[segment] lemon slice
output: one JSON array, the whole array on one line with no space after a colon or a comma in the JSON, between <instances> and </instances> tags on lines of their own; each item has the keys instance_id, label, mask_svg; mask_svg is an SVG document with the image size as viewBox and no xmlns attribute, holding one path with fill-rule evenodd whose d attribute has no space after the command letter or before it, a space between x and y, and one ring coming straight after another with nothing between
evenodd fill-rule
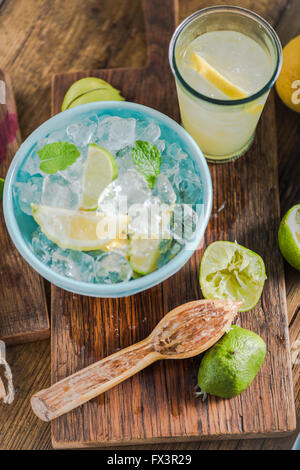
<instances>
[{"instance_id":1,"label":"lemon slice","mask_svg":"<svg viewBox=\"0 0 300 470\"><path fill-rule=\"evenodd\" d=\"M193 67L199 73L208 81L231 99L239 99L246 98L248 95L246 91L236 85L232 83L222 75L207 62L204 58L200 57L197 53L193 52L191 56L191 62Z\"/></svg>"},{"instance_id":2,"label":"lemon slice","mask_svg":"<svg viewBox=\"0 0 300 470\"><path fill-rule=\"evenodd\" d=\"M89 210L97 208L99 196L106 186L112 182L118 175L118 167L114 158L108 151L95 144L90 144L88 148L88 154L84 169L83 185L82 204L83 209Z\"/></svg>"},{"instance_id":3,"label":"lemon slice","mask_svg":"<svg viewBox=\"0 0 300 470\"><path fill-rule=\"evenodd\" d=\"M204 298L223 299L229 299L243 302L240 311L247 311L254 307L260 298L266 276L264 263L261 257L252 251L236 243L224 241L217 241L208 246L202 258L200 268L200 285Z\"/></svg>"},{"instance_id":4,"label":"lemon slice","mask_svg":"<svg viewBox=\"0 0 300 470\"><path fill-rule=\"evenodd\" d=\"M290 209L285 215L282 220L279 229L278 236L279 246L282 254L289 264L295 268L300 271L300 204L297 204Z\"/></svg>"},{"instance_id":5,"label":"lemon slice","mask_svg":"<svg viewBox=\"0 0 300 470\"><path fill-rule=\"evenodd\" d=\"M52 241L62 248L84 251L89 251L101 249L108 249L109 244L113 240L127 239L127 232L128 216L124 215L112 216L112 217L96 212L91 212L77 211L34 204L31 204L34 219L41 228L42 232Z\"/></svg>"}]
</instances>

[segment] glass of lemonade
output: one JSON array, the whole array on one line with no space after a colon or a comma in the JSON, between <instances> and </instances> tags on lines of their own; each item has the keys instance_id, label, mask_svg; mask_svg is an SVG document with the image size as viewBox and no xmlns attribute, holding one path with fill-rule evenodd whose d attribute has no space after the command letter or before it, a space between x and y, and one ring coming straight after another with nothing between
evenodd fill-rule
<instances>
[{"instance_id":1,"label":"glass of lemonade","mask_svg":"<svg viewBox=\"0 0 300 470\"><path fill-rule=\"evenodd\" d=\"M172 38L169 50L170 65L175 77L182 122L183 125L196 141L208 160L215 163L235 160L246 152L254 138L254 132L270 90L279 75L282 63L282 49L279 38L271 26L262 18L254 13L242 8L227 6L218 6L204 9L194 13L180 24Z\"/></svg>"}]
</instances>

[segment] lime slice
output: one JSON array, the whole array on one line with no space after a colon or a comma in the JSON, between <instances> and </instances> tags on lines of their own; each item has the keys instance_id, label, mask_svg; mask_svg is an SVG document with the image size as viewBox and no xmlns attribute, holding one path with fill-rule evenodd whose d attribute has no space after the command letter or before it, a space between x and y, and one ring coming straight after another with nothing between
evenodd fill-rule
<instances>
[{"instance_id":1,"label":"lime slice","mask_svg":"<svg viewBox=\"0 0 300 470\"><path fill-rule=\"evenodd\" d=\"M160 256L160 252L159 248L161 241L160 239L157 240L133 238L130 242L129 249L129 262L136 273L144 275L148 274L153 271L157 269L157 262Z\"/></svg>"},{"instance_id":2,"label":"lime slice","mask_svg":"<svg viewBox=\"0 0 300 470\"><path fill-rule=\"evenodd\" d=\"M124 101L124 98L120 96L119 92L117 90L113 89L100 89L98 90L93 90L90 92L86 93L75 100L69 105L68 109L84 104L100 101Z\"/></svg>"},{"instance_id":3,"label":"lime slice","mask_svg":"<svg viewBox=\"0 0 300 470\"><path fill-rule=\"evenodd\" d=\"M246 98L248 95L246 91L235 85L222 75L207 62L204 58L200 57L197 53L193 52L191 56L191 62L193 67L199 73L208 81L231 99L239 99Z\"/></svg>"},{"instance_id":4,"label":"lime slice","mask_svg":"<svg viewBox=\"0 0 300 470\"><path fill-rule=\"evenodd\" d=\"M115 239L119 240L126 239L127 233L128 216L124 215L114 216L110 217L100 213L88 211L76 211L34 204L31 204L34 220L40 225L41 229L48 239L52 241L62 248L65 248L84 251L89 251L102 249L107 250L110 242Z\"/></svg>"},{"instance_id":5,"label":"lime slice","mask_svg":"<svg viewBox=\"0 0 300 470\"><path fill-rule=\"evenodd\" d=\"M83 182L83 186L82 203L83 209L87 210L96 209L98 204L98 200L101 193L105 188L109 184L118 176L118 167L114 158L108 151L95 144L90 144L88 148L88 155L85 164Z\"/></svg>"},{"instance_id":6,"label":"lime slice","mask_svg":"<svg viewBox=\"0 0 300 470\"><path fill-rule=\"evenodd\" d=\"M68 90L64 98L62 106L62 111L78 105L87 103L95 101L110 100L124 100L119 91L113 87L107 82L99 78L93 77L86 77L88 78L81 79L72 84L72 86Z\"/></svg>"},{"instance_id":7,"label":"lime slice","mask_svg":"<svg viewBox=\"0 0 300 470\"><path fill-rule=\"evenodd\" d=\"M282 254L289 264L298 270L300 270L300 204L297 204L290 209L285 215L282 220L279 229L278 236L279 246Z\"/></svg>"},{"instance_id":8,"label":"lime slice","mask_svg":"<svg viewBox=\"0 0 300 470\"><path fill-rule=\"evenodd\" d=\"M233 325L228 333L225 334L210 350L205 353L201 362L198 374L198 384L202 391L213 395L225 398L231 398L241 393L251 384L258 372L263 362L266 352L266 345L262 338L255 333L246 329Z\"/></svg>"},{"instance_id":9,"label":"lime slice","mask_svg":"<svg viewBox=\"0 0 300 470\"><path fill-rule=\"evenodd\" d=\"M2 200L4 187L4 179L0 178L0 200Z\"/></svg>"},{"instance_id":10,"label":"lime slice","mask_svg":"<svg viewBox=\"0 0 300 470\"><path fill-rule=\"evenodd\" d=\"M254 307L260 298L266 276L264 263L261 257L252 251L236 243L224 241L217 241L208 246L202 258L200 268L200 287L205 298L224 299L229 299L243 302L242 307L239 311L247 311Z\"/></svg>"}]
</instances>

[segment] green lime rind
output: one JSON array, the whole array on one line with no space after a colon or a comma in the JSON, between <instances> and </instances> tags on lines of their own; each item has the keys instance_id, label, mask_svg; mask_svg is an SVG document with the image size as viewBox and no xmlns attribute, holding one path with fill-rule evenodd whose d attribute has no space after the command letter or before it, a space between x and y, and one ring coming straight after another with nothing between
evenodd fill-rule
<instances>
[{"instance_id":1,"label":"green lime rind","mask_svg":"<svg viewBox=\"0 0 300 470\"><path fill-rule=\"evenodd\" d=\"M224 398L231 398L241 393L249 387L257 374L264 360L266 352L266 344L260 336L253 332L234 325L214 346L205 353L201 362L198 374L198 384L201 390L209 394Z\"/></svg>"},{"instance_id":2,"label":"green lime rind","mask_svg":"<svg viewBox=\"0 0 300 470\"><path fill-rule=\"evenodd\" d=\"M119 91L107 82L99 78L95 77L86 77L88 78L81 79L72 84L72 85L67 92L64 98L62 106L62 111L83 104L96 101L106 101L111 100L115 101L124 100Z\"/></svg>"},{"instance_id":3,"label":"green lime rind","mask_svg":"<svg viewBox=\"0 0 300 470\"><path fill-rule=\"evenodd\" d=\"M282 254L288 263L296 269L300 271L300 203L290 208L284 216L280 224L278 233L278 237L279 247ZM297 239L298 236L299 242Z\"/></svg>"},{"instance_id":4,"label":"green lime rind","mask_svg":"<svg viewBox=\"0 0 300 470\"><path fill-rule=\"evenodd\" d=\"M1 178L0 179L0 200L2 200L3 196L4 184L5 180Z\"/></svg>"},{"instance_id":5,"label":"green lime rind","mask_svg":"<svg viewBox=\"0 0 300 470\"><path fill-rule=\"evenodd\" d=\"M146 239L138 238L139 239L133 238L130 240L129 251L129 262L134 272L135 272L141 275L146 275L156 270L157 268L157 263L160 256L160 252L159 248L160 246L161 240Z\"/></svg>"},{"instance_id":6,"label":"green lime rind","mask_svg":"<svg viewBox=\"0 0 300 470\"><path fill-rule=\"evenodd\" d=\"M218 241L209 245L205 251L201 261L199 280L202 293L204 298L223 299L229 299L243 302L242 307L238 310L242 312L252 309L257 303L261 296L266 276L265 266L262 258L254 252L240 245L236 242Z\"/></svg>"},{"instance_id":7,"label":"green lime rind","mask_svg":"<svg viewBox=\"0 0 300 470\"><path fill-rule=\"evenodd\" d=\"M124 101L124 99L119 93L119 92L112 90L94 90L86 93L75 100L71 103L67 109L70 109L77 106L93 102L104 101Z\"/></svg>"}]
</instances>

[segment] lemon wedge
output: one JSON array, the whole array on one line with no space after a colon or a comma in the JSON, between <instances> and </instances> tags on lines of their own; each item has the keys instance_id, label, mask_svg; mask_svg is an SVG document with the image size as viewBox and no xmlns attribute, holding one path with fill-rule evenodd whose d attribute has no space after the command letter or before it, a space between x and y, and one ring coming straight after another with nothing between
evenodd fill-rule
<instances>
[{"instance_id":1,"label":"lemon wedge","mask_svg":"<svg viewBox=\"0 0 300 470\"><path fill-rule=\"evenodd\" d=\"M41 228L42 232L52 241L62 248L84 251L89 251L101 249L108 250L112 241L117 240L127 239L127 228L129 217L125 215L108 216L98 212L84 211L76 211L35 204L31 204L34 219Z\"/></svg>"},{"instance_id":2,"label":"lemon wedge","mask_svg":"<svg viewBox=\"0 0 300 470\"><path fill-rule=\"evenodd\" d=\"M192 67L199 73L209 82L230 98L233 99L242 99L247 97L249 95L243 89L232 83L222 75L207 62L204 58L200 57L197 53L193 52L191 55L191 59Z\"/></svg>"}]
</instances>

